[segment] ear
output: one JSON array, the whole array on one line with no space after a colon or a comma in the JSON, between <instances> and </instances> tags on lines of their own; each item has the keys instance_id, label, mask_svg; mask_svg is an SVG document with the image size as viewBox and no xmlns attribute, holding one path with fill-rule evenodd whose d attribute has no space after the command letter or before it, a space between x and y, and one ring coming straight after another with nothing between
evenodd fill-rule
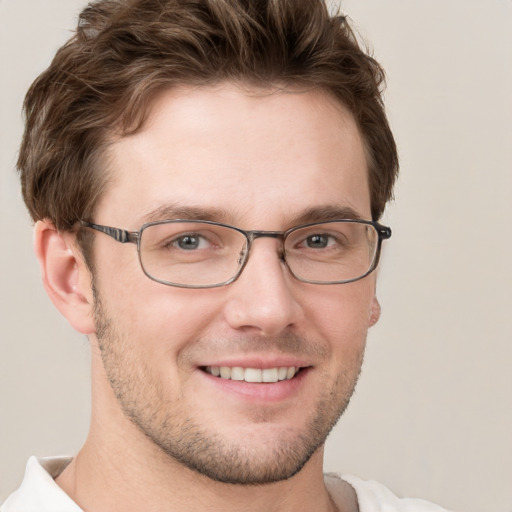
<instances>
[{"instance_id":1,"label":"ear","mask_svg":"<svg viewBox=\"0 0 512 512\"><path fill-rule=\"evenodd\" d=\"M380 303L379 302L376 296L374 296L371 303L370 308L368 322L369 327L371 327L376 324L380 317L381 311Z\"/></svg>"},{"instance_id":2,"label":"ear","mask_svg":"<svg viewBox=\"0 0 512 512\"><path fill-rule=\"evenodd\" d=\"M40 265L43 283L49 297L58 310L63 314L74 329L83 334L91 334L95 332L93 309L93 298L90 273L75 242L75 235L71 233L62 233L57 230L53 223L47 220L36 222L34 233L34 249Z\"/></svg>"}]
</instances>

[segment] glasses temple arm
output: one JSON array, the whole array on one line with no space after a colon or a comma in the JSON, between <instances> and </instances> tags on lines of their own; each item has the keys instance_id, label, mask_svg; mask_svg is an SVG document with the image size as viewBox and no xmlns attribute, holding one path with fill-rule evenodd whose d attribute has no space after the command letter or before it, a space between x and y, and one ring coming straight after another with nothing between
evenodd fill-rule
<instances>
[{"instance_id":1,"label":"glasses temple arm","mask_svg":"<svg viewBox=\"0 0 512 512\"><path fill-rule=\"evenodd\" d=\"M103 233L109 236L115 240L121 243L137 243L139 238L139 232L132 232L118 228L96 224L85 221L80 220L80 224L85 227L87 227Z\"/></svg>"}]
</instances>

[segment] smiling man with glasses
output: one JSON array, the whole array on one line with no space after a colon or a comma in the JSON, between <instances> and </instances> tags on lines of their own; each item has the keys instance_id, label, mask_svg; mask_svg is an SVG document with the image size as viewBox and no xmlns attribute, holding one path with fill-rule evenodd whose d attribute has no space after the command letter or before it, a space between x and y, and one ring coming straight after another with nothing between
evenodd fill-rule
<instances>
[{"instance_id":1,"label":"smiling man with glasses","mask_svg":"<svg viewBox=\"0 0 512 512\"><path fill-rule=\"evenodd\" d=\"M25 201L35 222L35 245L47 293L75 329L89 337L92 353L92 415L89 437L74 458L30 459L23 485L4 504L1 512L50 511L272 511L443 511L440 507L421 500L397 498L382 485L347 476L322 475L323 447L327 436L347 406L360 373L368 327L376 323L381 310L376 297L376 271L382 244L392 231L378 222L392 191L398 167L395 144L379 96L383 75L379 65L360 49L344 17L330 17L321 0L172 0L99 1L83 10L75 36L59 50L50 67L32 85L25 102L27 124L18 162Z\"/></svg>"}]
</instances>

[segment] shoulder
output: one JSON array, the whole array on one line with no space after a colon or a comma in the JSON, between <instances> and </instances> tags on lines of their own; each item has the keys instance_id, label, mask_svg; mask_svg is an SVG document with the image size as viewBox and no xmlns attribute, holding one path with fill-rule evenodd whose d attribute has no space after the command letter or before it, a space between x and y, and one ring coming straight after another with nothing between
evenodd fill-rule
<instances>
[{"instance_id":1,"label":"shoulder","mask_svg":"<svg viewBox=\"0 0 512 512\"><path fill-rule=\"evenodd\" d=\"M334 474L329 474L325 476L325 483L335 502L337 493L343 488L344 483L348 483L356 492L359 509L359 512L452 512L440 506L422 499L406 498L397 497L393 492L383 485L375 481L366 481L350 475L344 475L338 476Z\"/></svg>"}]
</instances>

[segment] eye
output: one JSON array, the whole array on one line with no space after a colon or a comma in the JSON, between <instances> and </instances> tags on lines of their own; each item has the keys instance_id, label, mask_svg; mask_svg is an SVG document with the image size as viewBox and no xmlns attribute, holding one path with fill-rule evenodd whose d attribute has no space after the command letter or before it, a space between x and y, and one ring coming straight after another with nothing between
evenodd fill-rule
<instances>
[{"instance_id":1,"label":"eye","mask_svg":"<svg viewBox=\"0 0 512 512\"><path fill-rule=\"evenodd\" d=\"M190 251L209 248L211 244L206 238L198 234L194 233L189 233L177 237L170 241L169 246L181 249L186 251Z\"/></svg>"},{"instance_id":2,"label":"eye","mask_svg":"<svg viewBox=\"0 0 512 512\"><path fill-rule=\"evenodd\" d=\"M324 234L314 234L309 236L305 239L303 243L307 248L316 249L323 249L336 242L332 236Z\"/></svg>"},{"instance_id":3,"label":"eye","mask_svg":"<svg viewBox=\"0 0 512 512\"><path fill-rule=\"evenodd\" d=\"M314 255L325 257L338 255L341 251L345 251L349 246L349 240L346 234L341 231L338 226L314 226L296 230L288 240L287 251L299 251L310 256L307 257L314 257Z\"/></svg>"}]
</instances>

